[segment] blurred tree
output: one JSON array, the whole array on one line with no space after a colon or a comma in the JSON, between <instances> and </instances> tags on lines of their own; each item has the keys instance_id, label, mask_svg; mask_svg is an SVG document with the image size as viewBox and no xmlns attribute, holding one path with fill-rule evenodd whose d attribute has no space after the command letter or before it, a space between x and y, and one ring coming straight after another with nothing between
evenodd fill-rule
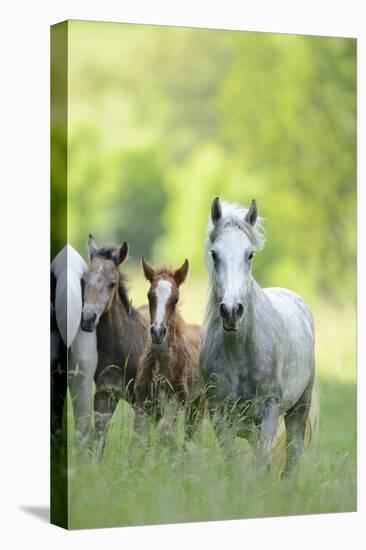
<instances>
[{"instance_id":1,"label":"blurred tree","mask_svg":"<svg viewBox=\"0 0 366 550\"><path fill-rule=\"evenodd\" d=\"M262 199L265 216L269 218L270 244L275 255L275 267L270 262L266 269L269 278L273 276L273 266L280 279L290 258L299 265L299 271L311 274L319 291L333 295L338 286L339 294L348 295L352 289L356 249L355 244L355 173L356 127L355 123L356 95L355 41L332 38L270 35L258 35L254 41L248 33L243 33L233 46L236 52L229 75L223 86L221 96L223 111L223 131L226 141L236 156L241 157L246 172L256 174L269 183ZM261 67L260 71L255 69L254 65Z\"/></svg>"},{"instance_id":2,"label":"blurred tree","mask_svg":"<svg viewBox=\"0 0 366 550\"><path fill-rule=\"evenodd\" d=\"M349 39L84 22L74 21L69 28L69 109L68 220L69 240L84 252L87 234L93 231L98 240L129 241L134 260L142 253L159 262L176 263L186 256L190 258L193 273L204 273L203 242L211 201L215 194L246 205L255 196L266 221L268 243L265 252L256 256L255 273L262 284L288 286L306 295L316 292L337 299L354 298L356 241L356 41Z\"/></svg>"},{"instance_id":3,"label":"blurred tree","mask_svg":"<svg viewBox=\"0 0 366 550\"><path fill-rule=\"evenodd\" d=\"M112 201L107 206L111 225L118 242L126 241L130 243L130 255L135 260L139 260L141 254L151 258L152 248L155 241L162 232L162 216L167 203L165 177L166 168L158 152L150 148L145 148L129 151L124 151L115 162L115 172L114 185L117 191Z\"/></svg>"}]
</instances>

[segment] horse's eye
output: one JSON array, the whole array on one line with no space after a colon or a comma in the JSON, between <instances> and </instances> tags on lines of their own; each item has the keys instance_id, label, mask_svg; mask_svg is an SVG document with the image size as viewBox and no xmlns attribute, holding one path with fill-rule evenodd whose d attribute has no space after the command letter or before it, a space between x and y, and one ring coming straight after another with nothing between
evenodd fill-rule
<instances>
[{"instance_id":1,"label":"horse's eye","mask_svg":"<svg viewBox=\"0 0 366 550\"><path fill-rule=\"evenodd\" d=\"M211 252L211 255L214 262L217 263L218 261L218 254L213 250L209 251Z\"/></svg>"},{"instance_id":2,"label":"horse's eye","mask_svg":"<svg viewBox=\"0 0 366 550\"><path fill-rule=\"evenodd\" d=\"M109 288L113 289L115 287L116 283L117 282L110 282L108 286L109 286Z\"/></svg>"},{"instance_id":3,"label":"horse's eye","mask_svg":"<svg viewBox=\"0 0 366 550\"><path fill-rule=\"evenodd\" d=\"M252 260L255 254L254 251L250 251L247 256L247 258L250 262Z\"/></svg>"},{"instance_id":4,"label":"horse's eye","mask_svg":"<svg viewBox=\"0 0 366 550\"><path fill-rule=\"evenodd\" d=\"M178 303L179 297L180 296L177 296L175 297L171 300L171 302L174 306L175 305Z\"/></svg>"}]
</instances>

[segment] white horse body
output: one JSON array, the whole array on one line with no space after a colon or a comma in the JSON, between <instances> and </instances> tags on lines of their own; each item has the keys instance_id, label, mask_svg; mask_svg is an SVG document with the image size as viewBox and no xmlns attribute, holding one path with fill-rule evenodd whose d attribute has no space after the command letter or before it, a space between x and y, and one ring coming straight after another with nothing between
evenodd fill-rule
<instances>
[{"instance_id":1,"label":"white horse body","mask_svg":"<svg viewBox=\"0 0 366 550\"><path fill-rule=\"evenodd\" d=\"M286 289L278 288L262 289L252 276L252 263L255 253L263 249L265 241L262 220L258 218L256 204L253 199L250 209L246 209L234 204L222 202L217 197L212 203L206 243L205 257L209 275L209 293L204 324L204 334L200 363L202 375L208 387L209 409L219 434L226 430L225 425L230 422L224 409L228 406L242 407L249 422L253 419L258 435L257 457L259 462L267 466L270 462L270 452L280 417L284 414L288 439L287 460L285 468L286 476L294 468L303 449L306 428L310 421L316 427L318 412L313 414L311 409L318 409L318 400L313 398L316 392L314 346L314 326L311 312L300 296Z\"/></svg>"},{"instance_id":2,"label":"white horse body","mask_svg":"<svg viewBox=\"0 0 366 550\"><path fill-rule=\"evenodd\" d=\"M72 246L67 244L54 259L51 265L51 270L56 280L55 303L55 314L59 335L68 350L68 363L69 385L74 407L75 424L78 438L84 438L89 428L92 409L92 385L98 360L96 331L90 332L81 331L80 325L82 310L82 298L81 281L87 266L84 260ZM53 341L58 335L52 335Z\"/></svg>"}]
</instances>

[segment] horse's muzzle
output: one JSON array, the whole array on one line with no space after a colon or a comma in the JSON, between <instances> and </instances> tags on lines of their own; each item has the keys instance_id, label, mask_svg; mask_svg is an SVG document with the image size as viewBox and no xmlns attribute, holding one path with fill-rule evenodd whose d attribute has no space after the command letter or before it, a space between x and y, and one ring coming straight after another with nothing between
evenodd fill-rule
<instances>
[{"instance_id":1,"label":"horse's muzzle","mask_svg":"<svg viewBox=\"0 0 366 550\"><path fill-rule=\"evenodd\" d=\"M244 307L242 303L238 302L231 307L229 307L222 301L219 306L219 312L221 317L223 321L223 326L224 330L230 332L234 332L238 331L239 327L239 323L243 317L244 313Z\"/></svg>"},{"instance_id":2,"label":"horse's muzzle","mask_svg":"<svg viewBox=\"0 0 366 550\"><path fill-rule=\"evenodd\" d=\"M82 330L86 332L91 332L95 329L97 316L95 313L83 313L82 316L81 323L80 325Z\"/></svg>"},{"instance_id":3,"label":"horse's muzzle","mask_svg":"<svg viewBox=\"0 0 366 550\"><path fill-rule=\"evenodd\" d=\"M159 345L161 345L163 342L167 333L167 330L165 326L159 325L152 325L150 329L151 338L153 343Z\"/></svg>"}]
</instances>

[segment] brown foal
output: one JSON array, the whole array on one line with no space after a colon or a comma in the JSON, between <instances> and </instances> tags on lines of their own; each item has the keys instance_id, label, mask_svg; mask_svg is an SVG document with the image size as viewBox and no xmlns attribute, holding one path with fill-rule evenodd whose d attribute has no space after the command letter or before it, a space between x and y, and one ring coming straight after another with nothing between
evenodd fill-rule
<instances>
[{"instance_id":1,"label":"brown foal","mask_svg":"<svg viewBox=\"0 0 366 550\"><path fill-rule=\"evenodd\" d=\"M190 438L202 417L204 406L204 402L201 379L199 373L199 357L201 346L201 329L199 325L186 324L177 309L177 305L179 298L179 287L186 279L189 267L188 259L179 269L173 270L163 267L153 268L142 257L142 266L146 278L151 284L148 294L150 317L150 339L140 360L135 385L137 403L158 420L162 413L159 406L159 401L163 395L169 398L174 396L180 404L186 404L186 435Z\"/></svg>"}]
</instances>

